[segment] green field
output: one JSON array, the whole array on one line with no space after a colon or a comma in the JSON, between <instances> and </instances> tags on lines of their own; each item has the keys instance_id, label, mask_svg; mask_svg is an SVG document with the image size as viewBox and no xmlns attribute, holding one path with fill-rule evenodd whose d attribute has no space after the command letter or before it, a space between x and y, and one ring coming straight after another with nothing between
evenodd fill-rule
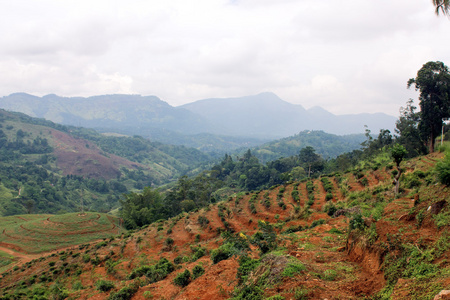
<instances>
[{"instance_id":1,"label":"green field","mask_svg":"<svg viewBox=\"0 0 450 300\"><path fill-rule=\"evenodd\" d=\"M40 214L38 215L20 215L4 217L0 217L0 245L6 246L10 245L14 250L21 250L28 253L40 253L54 250L65 247L86 243L95 240L106 238L120 234L124 231L119 225L119 218L110 215L98 213L89 212L84 214L74 213L59 215Z\"/></svg>"},{"instance_id":2,"label":"green field","mask_svg":"<svg viewBox=\"0 0 450 300\"><path fill-rule=\"evenodd\" d=\"M0 272L2 272L7 269L10 264L14 262L14 257L10 255L9 254L2 251L0 251Z\"/></svg>"}]
</instances>

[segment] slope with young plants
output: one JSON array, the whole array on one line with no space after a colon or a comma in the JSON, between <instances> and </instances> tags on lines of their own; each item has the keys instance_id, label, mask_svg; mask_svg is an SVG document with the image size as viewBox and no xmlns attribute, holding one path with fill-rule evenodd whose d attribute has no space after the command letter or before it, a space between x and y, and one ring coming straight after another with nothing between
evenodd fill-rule
<instances>
[{"instance_id":1,"label":"slope with young plants","mask_svg":"<svg viewBox=\"0 0 450 300\"><path fill-rule=\"evenodd\" d=\"M405 161L399 196L394 194L392 180L393 164L385 160L366 162L348 173L274 186L270 189L233 195L228 200L168 219L158 221L137 231L70 248L56 254L41 257L3 273L0 284L4 299L30 298L117 299L368 299L432 299L441 289L450 289L450 212L448 187L437 181L431 161L441 161L442 153Z\"/></svg>"}]
</instances>

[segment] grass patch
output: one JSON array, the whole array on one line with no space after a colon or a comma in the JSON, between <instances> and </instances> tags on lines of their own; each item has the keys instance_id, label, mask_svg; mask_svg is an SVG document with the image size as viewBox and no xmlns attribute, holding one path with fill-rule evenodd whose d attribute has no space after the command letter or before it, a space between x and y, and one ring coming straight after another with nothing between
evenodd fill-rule
<instances>
[{"instance_id":1,"label":"grass patch","mask_svg":"<svg viewBox=\"0 0 450 300\"><path fill-rule=\"evenodd\" d=\"M50 251L59 248L88 243L94 240L104 239L109 238L113 235L117 235L126 231L118 226L118 218L100 213L89 212L82 215L78 213L72 213L60 215L48 215L44 214L34 215L23 215L3 217L0 218L1 230L4 234L0 235L0 242L5 242L17 246L30 253L38 253Z\"/></svg>"}]
</instances>

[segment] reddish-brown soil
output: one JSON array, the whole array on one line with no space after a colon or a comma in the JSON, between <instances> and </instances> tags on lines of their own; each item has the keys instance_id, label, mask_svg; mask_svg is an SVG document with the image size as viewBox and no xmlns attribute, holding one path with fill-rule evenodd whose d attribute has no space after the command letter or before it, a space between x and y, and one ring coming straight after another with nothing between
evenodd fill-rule
<instances>
[{"instance_id":1,"label":"reddish-brown soil","mask_svg":"<svg viewBox=\"0 0 450 300\"><path fill-rule=\"evenodd\" d=\"M55 151L54 152L57 159L56 163L59 169L63 170L64 175L72 174L73 175L86 176L92 178L114 179L121 175L120 168L125 167L128 169L137 169L138 167L142 169L149 169L149 167L138 163L132 162L128 160L112 154L108 154L107 155L95 145L83 139L78 139L63 132L52 129L52 133Z\"/></svg>"},{"instance_id":2,"label":"reddish-brown soil","mask_svg":"<svg viewBox=\"0 0 450 300\"><path fill-rule=\"evenodd\" d=\"M298 218L293 207L298 206L291 197L293 185L286 185L282 200L286 205L285 209L278 205L277 197L280 187L269 190L270 208L264 206L264 191L260 192L255 201L256 213L252 213L249 206L250 194L221 203L201 210L154 224L127 237L106 240L106 246L97 247L95 243L81 249L76 247L64 250L71 254L62 261L59 255L45 256L41 259L28 260L26 254L16 254L27 262L32 262L30 267L11 272L2 278L0 285L5 291L13 290L17 282L36 274L50 274L50 262L54 262L55 266L79 264L83 271L79 276L70 272L59 277L60 284L65 285L73 299L106 299L111 292L102 292L96 289L95 284L100 279L113 281L115 285L113 292L123 287L138 283L139 287L132 299L226 299L232 297L234 289L239 287L236 275L239 264L236 255L213 265L209 254L224 242L219 232L224 230L226 222L231 230L249 237L258 231L258 221L272 222L278 233L279 255L287 261L293 261L303 264L306 270L291 277L281 277L265 287L264 296L280 295L288 299L295 299L295 293L303 289L308 299L359 299L372 296L383 288L386 282L383 272L383 259L386 254L384 245L391 242L390 238L400 232L405 242L418 245L435 242L445 230L436 228L431 215L425 215L421 225L417 225L416 213L411 214L415 201L409 197L395 198L390 190L383 195L390 199L381 219L374 223L378 239L369 243L366 237L354 233L348 234L349 216L331 217L321 210L325 204L325 192L319 180L313 180L316 186L315 199L309 215ZM163 257L171 261L178 257L185 257L176 270L163 280L149 285L144 278L131 280L126 277L135 269L144 265L151 265ZM367 188L372 190L376 185L390 185L390 175L384 168L365 174L369 186L364 187L356 181L352 174L345 174L351 191L361 191ZM202 265L206 272L184 288L175 285L173 279L186 269L191 270L197 265ZM440 198L448 196L437 186L430 187L430 191L420 196L423 200L416 208L416 212L426 207ZM406 288L410 282L400 279L394 290L393 299L412 299ZM193 248L200 246L207 249L208 254L195 262L191 261ZM301 208L308 202L305 182L298 185ZM319 221L324 223L313 228L286 234L280 234L289 228L308 227ZM336 183L331 177L334 187L334 203L345 200ZM261 257L256 246L251 246L250 256L254 258ZM84 288L79 291L71 288L74 281L79 281ZM256 281L265 269L255 270L251 278ZM201 227L198 221L199 215L207 218L209 223ZM450 287L450 280L443 279L442 286ZM167 245L166 240L170 237L174 241L173 245ZM426 163L436 161L436 157L426 158ZM91 257L91 262L84 262L84 256ZM93 257L98 257L98 263L92 264ZM225 222L219 216L219 211L223 212ZM111 269L108 265L112 262L117 262ZM422 169L424 159L418 165Z\"/></svg>"}]
</instances>

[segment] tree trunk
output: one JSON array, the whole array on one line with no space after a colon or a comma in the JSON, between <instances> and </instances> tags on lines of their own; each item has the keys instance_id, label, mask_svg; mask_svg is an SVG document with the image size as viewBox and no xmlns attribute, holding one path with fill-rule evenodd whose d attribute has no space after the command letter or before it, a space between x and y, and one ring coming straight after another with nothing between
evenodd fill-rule
<instances>
[{"instance_id":1,"label":"tree trunk","mask_svg":"<svg viewBox=\"0 0 450 300\"><path fill-rule=\"evenodd\" d=\"M398 172L396 176L394 178L395 189L394 190L395 195L398 195L399 191L399 179L401 175L401 170L398 164L397 167Z\"/></svg>"},{"instance_id":2,"label":"tree trunk","mask_svg":"<svg viewBox=\"0 0 450 300\"><path fill-rule=\"evenodd\" d=\"M429 153L433 153L434 152L435 144L435 138L433 134L432 134L430 138L429 147Z\"/></svg>"}]
</instances>

